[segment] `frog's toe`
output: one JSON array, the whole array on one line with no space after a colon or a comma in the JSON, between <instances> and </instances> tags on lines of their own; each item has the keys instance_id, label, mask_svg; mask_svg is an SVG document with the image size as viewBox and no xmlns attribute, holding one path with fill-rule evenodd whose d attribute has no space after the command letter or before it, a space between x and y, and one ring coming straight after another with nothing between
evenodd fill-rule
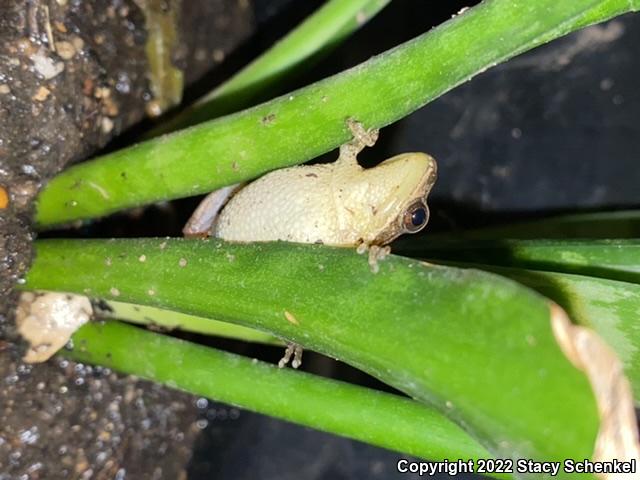
<instances>
[{"instance_id":1,"label":"frog's toe","mask_svg":"<svg viewBox=\"0 0 640 480\"><path fill-rule=\"evenodd\" d=\"M291 364L294 369L295 369L299 368L302 364L302 359L303 349L300 345L294 344L294 356L293 360Z\"/></svg>"},{"instance_id":2,"label":"frog's toe","mask_svg":"<svg viewBox=\"0 0 640 480\"><path fill-rule=\"evenodd\" d=\"M351 132L356 143L357 144L362 146L361 149L365 146L371 147L371 146L375 145L379 135L379 129L370 129L368 130L364 128L363 124L356 120L351 118L347 119L347 125Z\"/></svg>"},{"instance_id":3,"label":"frog's toe","mask_svg":"<svg viewBox=\"0 0 640 480\"><path fill-rule=\"evenodd\" d=\"M379 272L379 262L385 259L389 255L391 250L389 246L385 246L383 247L375 245L371 245L369 248L368 264L369 264L371 271L374 274Z\"/></svg>"},{"instance_id":4,"label":"frog's toe","mask_svg":"<svg viewBox=\"0 0 640 480\"><path fill-rule=\"evenodd\" d=\"M290 361L292 357L291 366L296 370L302 363L302 359L303 349L300 345L290 342L288 342L283 358L279 360L278 365L279 368L284 368Z\"/></svg>"}]
</instances>

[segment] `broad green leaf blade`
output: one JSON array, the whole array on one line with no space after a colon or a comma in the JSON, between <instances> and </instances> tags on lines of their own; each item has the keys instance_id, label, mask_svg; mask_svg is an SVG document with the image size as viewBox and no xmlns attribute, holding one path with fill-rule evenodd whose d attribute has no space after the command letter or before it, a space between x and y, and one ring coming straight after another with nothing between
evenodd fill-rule
<instances>
[{"instance_id":1,"label":"broad green leaf blade","mask_svg":"<svg viewBox=\"0 0 640 480\"><path fill-rule=\"evenodd\" d=\"M555 301L565 309L572 320L592 328L614 349L623 363L624 369L632 385L635 397L640 398L640 284L579 275L491 266L487 265L469 264L470 268L481 268L513 279L536 290Z\"/></svg>"},{"instance_id":2,"label":"broad green leaf blade","mask_svg":"<svg viewBox=\"0 0 640 480\"><path fill-rule=\"evenodd\" d=\"M606 278L640 284L640 239L616 239L596 240L592 239L572 240L497 240L457 241L430 241L416 242L404 241L397 250L408 255L426 258L450 260L457 262L469 262L575 274Z\"/></svg>"},{"instance_id":3,"label":"broad green leaf blade","mask_svg":"<svg viewBox=\"0 0 640 480\"><path fill-rule=\"evenodd\" d=\"M467 262L468 266L488 270L513 279L534 289L561 305L575 322L594 328L615 350L624 364L625 371L631 381L636 397L640 396L640 239L584 240L514 240L438 241L421 244L404 242L402 251L408 254L421 256L425 258L450 261L457 265Z\"/></svg>"},{"instance_id":4,"label":"broad green leaf blade","mask_svg":"<svg viewBox=\"0 0 640 480\"><path fill-rule=\"evenodd\" d=\"M193 393L247 408L255 411L413 455L431 459L456 458L485 458L491 455L461 429L437 412L409 399L286 369L182 341L115 322L86 325L73 336L75 350L63 354L83 362L92 362L142 377Z\"/></svg>"},{"instance_id":5,"label":"broad green leaf blade","mask_svg":"<svg viewBox=\"0 0 640 480\"><path fill-rule=\"evenodd\" d=\"M270 170L307 161L347 141L350 135L344 121L352 116L370 127L381 127L392 123L495 64L587 24L600 21L638 8L640 1L614 0L578 0L560 2L556 0L485 0L484 2L425 34L352 69L251 109L143 143L68 169L49 183L39 195L36 219L41 227L86 218L94 218L125 208L157 201L205 193L223 186L256 177Z\"/></svg>"},{"instance_id":6,"label":"broad green leaf blade","mask_svg":"<svg viewBox=\"0 0 640 480\"><path fill-rule=\"evenodd\" d=\"M550 305L544 298L510 280L479 271L432 266L399 257L390 257L381 263L379 274L372 274L365 258L348 249L278 243L243 245L212 241L144 239L136 240L48 240L36 242L37 256L24 288L67 291L207 316L261 329L346 362L369 373L413 397L433 405L460 424L497 456L545 459L590 458L599 422L593 393L585 376L571 365L558 346L550 325ZM137 260L142 254L147 258L143 264Z\"/></svg>"}]
</instances>

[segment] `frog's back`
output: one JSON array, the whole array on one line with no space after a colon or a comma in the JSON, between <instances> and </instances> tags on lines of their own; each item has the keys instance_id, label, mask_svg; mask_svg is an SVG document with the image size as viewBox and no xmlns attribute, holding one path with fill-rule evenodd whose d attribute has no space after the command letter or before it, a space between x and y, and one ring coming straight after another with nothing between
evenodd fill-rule
<instances>
[{"instance_id":1,"label":"frog's back","mask_svg":"<svg viewBox=\"0 0 640 480\"><path fill-rule=\"evenodd\" d=\"M332 188L333 163L289 168L272 172L251 183L233 196L221 213L216 223L214 235L225 240L244 242L267 241L284 241L304 243L321 243L337 245L347 243L341 237L337 223Z\"/></svg>"}]
</instances>

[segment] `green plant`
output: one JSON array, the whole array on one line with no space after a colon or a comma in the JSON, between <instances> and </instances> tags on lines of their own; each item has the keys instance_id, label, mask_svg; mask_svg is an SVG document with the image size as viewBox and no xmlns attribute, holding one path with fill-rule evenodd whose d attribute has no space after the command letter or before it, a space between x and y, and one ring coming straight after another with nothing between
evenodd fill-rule
<instances>
[{"instance_id":1,"label":"green plant","mask_svg":"<svg viewBox=\"0 0 640 480\"><path fill-rule=\"evenodd\" d=\"M481 271L431 265L395 256L383 262L380 274L372 276L364 259L351 251L324 247L275 244L230 245L219 242L150 239L109 241L38 241L36 261L23 288L59 290L156 307L251 327L336 357L372 374L438 412L409 401L331 384L336 396L317 399L313 389L329 389L327 381L248 364L245 360L120 326L84 326L75 336L74 358L102 363L165 383L317 427L430 458L488 455L478 441L496 456L554 459L591 457L601 421L589 381L568 359L551 326L563 321L563 314L546 298L506 278ZM72 167L53 180L39 197L37 219L41 228L78 219L94 218L128 207L197 194L260 175L268 170L309 160L348 140L344 119L353 116L368 126L381 127L397 120L488 67L573 30L640 7L640 1L554 1L489 0L424 35L351 70L266 103ZM575 320L597 326L593 309L574 306L587 297L569 262L551 266L538 257L533 268L530 259L546 247L583 254L586 248L595 253L576 267L599 288L635 289L633 271L601 268L608 244L510 244L513 263L498 271L538 288L542 276L565 289L539 288L567 309ZM264 375L275 379L281 389L295 388L302 400L315 406L303 412L296 408L294 396L273 394L273 403L249 394L254 385L235 374L235 381L219 381L214 373L193 379L163 362L158 349L171 348L175 356L200 373L209 362L219 362L220 378L226 379L229 371L240 372L256 382ZM370 423L361 411L336 417L334 412L352 405L358 395L385 411L393 405L398 416ZM414 250L413 255L466 260L461 251L480 249L470 244L437 250ZM416 432L406 425L423 415L428 428L443 434L415 441ZM622 245L624 266L635 260L633 241ZM637 382L633 356L623 357L629 376ZM133 353L127 346L129 334L146 347ZM472 261L489 265L494 257L484 251ZM404 423L391 440L387 429L401 418ZM624 305L619 314L629 321L634 304ZM473 440L452 425L445 415L464 427ZM574 302L553 296L560 290ZM637 341L628 334L623 338L635 347ZM251 294L251 303L237 300ZM201 179L202 170L215 174ZM370 102L374 94L385 101ZM353 297L368 300L354 304Z\"/></svg>"}]
</instances>

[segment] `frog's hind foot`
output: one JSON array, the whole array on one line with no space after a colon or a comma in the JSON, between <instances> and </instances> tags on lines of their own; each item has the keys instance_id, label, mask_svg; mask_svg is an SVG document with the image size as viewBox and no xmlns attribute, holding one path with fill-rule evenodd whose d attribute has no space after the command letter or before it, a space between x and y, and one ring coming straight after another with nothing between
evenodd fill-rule
<instances>
[{"instance_id":1,"label":"frog's hind foot","mask_svg":"<svg viewBox=\"0 0 640 480\"><path fill-rule=\"evenodd\" d=\"M186 238L205 238L212 235L214 226L220 212L229 199L246 184L244 182L224 187L209 193L200 203L183 228L183 233Z\"/></svg>"},{"instance_id":2,"label":"frog's hind foot","mask_svg":"<svg viewBox=\"0 0 640 480\"><path fill-rule=\"evenodd\" d=\"M278 365L279 368L284 368L288 364L292 357L291 366L296 370L302 363L302 359L303 349L300 345L290 342L288 342L283 358L279 360Z\"/></svg>"}]
</instances>

